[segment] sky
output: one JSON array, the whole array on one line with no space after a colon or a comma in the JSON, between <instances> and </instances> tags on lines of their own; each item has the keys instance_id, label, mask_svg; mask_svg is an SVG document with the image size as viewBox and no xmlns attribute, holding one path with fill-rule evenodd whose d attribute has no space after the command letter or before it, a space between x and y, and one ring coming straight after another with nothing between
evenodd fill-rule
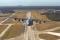
<instances>
[{"instance_id":1,"label":"sky","mask_svg":"<svg viewBox=\"0 0 60 40\"><path fill-rule=\"evenodd\" d=\"M60 0L0 0L0 6L60 6Z\"/></svg>"}]
</instances>

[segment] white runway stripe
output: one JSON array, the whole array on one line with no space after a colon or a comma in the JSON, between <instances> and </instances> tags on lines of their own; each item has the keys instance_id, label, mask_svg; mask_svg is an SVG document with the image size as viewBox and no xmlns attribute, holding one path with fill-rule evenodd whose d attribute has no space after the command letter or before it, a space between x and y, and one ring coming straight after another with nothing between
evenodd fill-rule
<instances>
[{"instance_id":1,"label":"white runway stripe","mask_svg":"<svg viewBox=\"0 0 60 40\"><path fill-rule=\"evenodd\" d=\"M9 26L4 29L4 31L0 33L0 38L3 37L3 36L8 30L12 25L11 23Z\"/></svg>"},{"instance_id":2,"label":"white runway stripe","mask_svg":"<svg viewBox=\"0 0 60 40\"><path fill-rule=\"evenodd\" d=\"M1 24L6 21L11 17L15 15L15 13L13 13L13 14L4 20L0 23Z\"/></svg>"},{"instance_id":3,"label":"white runway stripe","mask_svg":"<svg viewBox=\"0 0 60 40\"><path fill-rule=\"evenodd\" d=\"M54 36L59 36L60 38L60 33L52 32L46 32L47 34L56 35Z\"/></svg>"}]
</instances>

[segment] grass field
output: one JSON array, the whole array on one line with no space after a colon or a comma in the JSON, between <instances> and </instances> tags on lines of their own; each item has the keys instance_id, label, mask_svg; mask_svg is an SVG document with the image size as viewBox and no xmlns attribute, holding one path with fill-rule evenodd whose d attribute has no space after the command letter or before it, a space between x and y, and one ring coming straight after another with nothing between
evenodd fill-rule
<instances>
[{"instance_id":1,"label":"grass field","mask_svg":"<svg viewBox=\"0 0 60 40\"><path fill-rule=\"evenodd\" d=\"M33 16L33 18L40 19L43 22L43 21L47 21L45 23L41 23L41 24L36 24L36 26L38 29L37 30L46 30L47 29L58 27L60 26L60 22L56 22L56 21L50 21L50 22L48 22L49 19L48 18L46 15L42 15L39 13L39 11L32 11L32 16ZM47 20L48 19L48 20Z\"/></svg>"},{"instance_id":2,"label":"grass field","mask_svg":"<svg viewBox=\"0 0 60 40\"><path fill-rule=\"evenodd\" d=\"M48 17L45 15L41 15L39 11L32 11L32 17L40 20L43 22L43 21L47 21L45 23L37 24L34 26L38 31L43 31L56 28L56 27L60 27L60 22L55 21L51 21L51 19L49 23L48 20L49 20ZM48 34L39 34L39 37L43 39L50 40L55 40L60 39L60 37L54 35ZM58 29L53 31L51 32L55 32L60 33L60 29Z\"/></svg>"},{"instance_id":3,"label":"grass field","mask_svg":"<svg viewBox=\"0 0 60 40\"><path fill-rule=\"evenodd\" d=\"M6 21L2 23L4 25L0 25L0 32L5 31L3 30L7 28L5 27L8 27L8 24L13 24L9 29L8 31L7 29L7 31L3 36L2 38L5 39L13 38L22 34L23 32L24 34L24 26L18 21L14 20L15 17L19 18L20 16L21 18L26 16L24 12L20 12L22 13L17 13L13 16L11 16L13 17L8 19L7 18L10 16L6 17L0 17L0 20L1 22L5 20L6 19L7 19ZM10 14L9 13L9 15L10 15ZM12 15L12 14L11 13L11 15ZM6 24L6 25L5 26L5 24Z\"/></svg>"},{"instance_id":4,"label":"grass field","mask_svg":"<svg viewBox=\"0 0 60 40\"><path fill-rule=\"evenodd\" d=\"M22 24L18 23L13 25L12 26L8 31L7 31L3 37L3 38L7 39L5 38L9 39L7 38L13 38L20 35L24 32L24 26Z\"/></svg>"},{"instance_id":5,"label":"grass field","mask_svg":"<svg viewBox=\"0 0 60 40\"><path fill-rule=\"evenodd\" d=\"M43 39L50 40L56 40L60 38L60 37L52 35L46 34L40 34L39 37Z\"/></svg>"}]
</instances>

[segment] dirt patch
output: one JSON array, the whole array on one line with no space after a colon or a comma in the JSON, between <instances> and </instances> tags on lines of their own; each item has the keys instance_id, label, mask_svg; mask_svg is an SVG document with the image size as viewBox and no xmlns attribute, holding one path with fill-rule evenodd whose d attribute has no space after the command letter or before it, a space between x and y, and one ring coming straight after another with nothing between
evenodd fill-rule
<instances>
[{"instance_id":1,"label":"dirt patch","mask_svg":"<svg viewBox=\"0 0 60 40\"><path fill-rule=\"evenodd\" d=\"M3 30L4 32L4 29L9 25L0 25L0 34Z\"/></svg>"},{"instance_id":2,"label":"dirt patch","mask_svg":"<svg viewBox=\"0 0 60 40\"><path fill-rule=\"evenodd\" d=\"M50 29L57 27L60 27L60 23L52 22L49 23L37 24L35 26L39 32L40 31Z\"/></svg>"}]
</instances>

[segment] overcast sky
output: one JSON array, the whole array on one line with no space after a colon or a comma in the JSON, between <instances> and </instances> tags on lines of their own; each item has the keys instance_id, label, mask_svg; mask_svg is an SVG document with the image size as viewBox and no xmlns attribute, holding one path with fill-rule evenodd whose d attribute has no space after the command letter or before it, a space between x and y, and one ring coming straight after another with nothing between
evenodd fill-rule
<instances>
[{"instance_id":1,"label":"overcast sky","mask_svg":"<svg viewBox=\"0 0 60 40\"><path fill-rule=\"evenodd\" d=\"M0 6L17 6L21 5L26 6L60 6L60 0L0 0Z\"/></svg>"}]
</instances>

